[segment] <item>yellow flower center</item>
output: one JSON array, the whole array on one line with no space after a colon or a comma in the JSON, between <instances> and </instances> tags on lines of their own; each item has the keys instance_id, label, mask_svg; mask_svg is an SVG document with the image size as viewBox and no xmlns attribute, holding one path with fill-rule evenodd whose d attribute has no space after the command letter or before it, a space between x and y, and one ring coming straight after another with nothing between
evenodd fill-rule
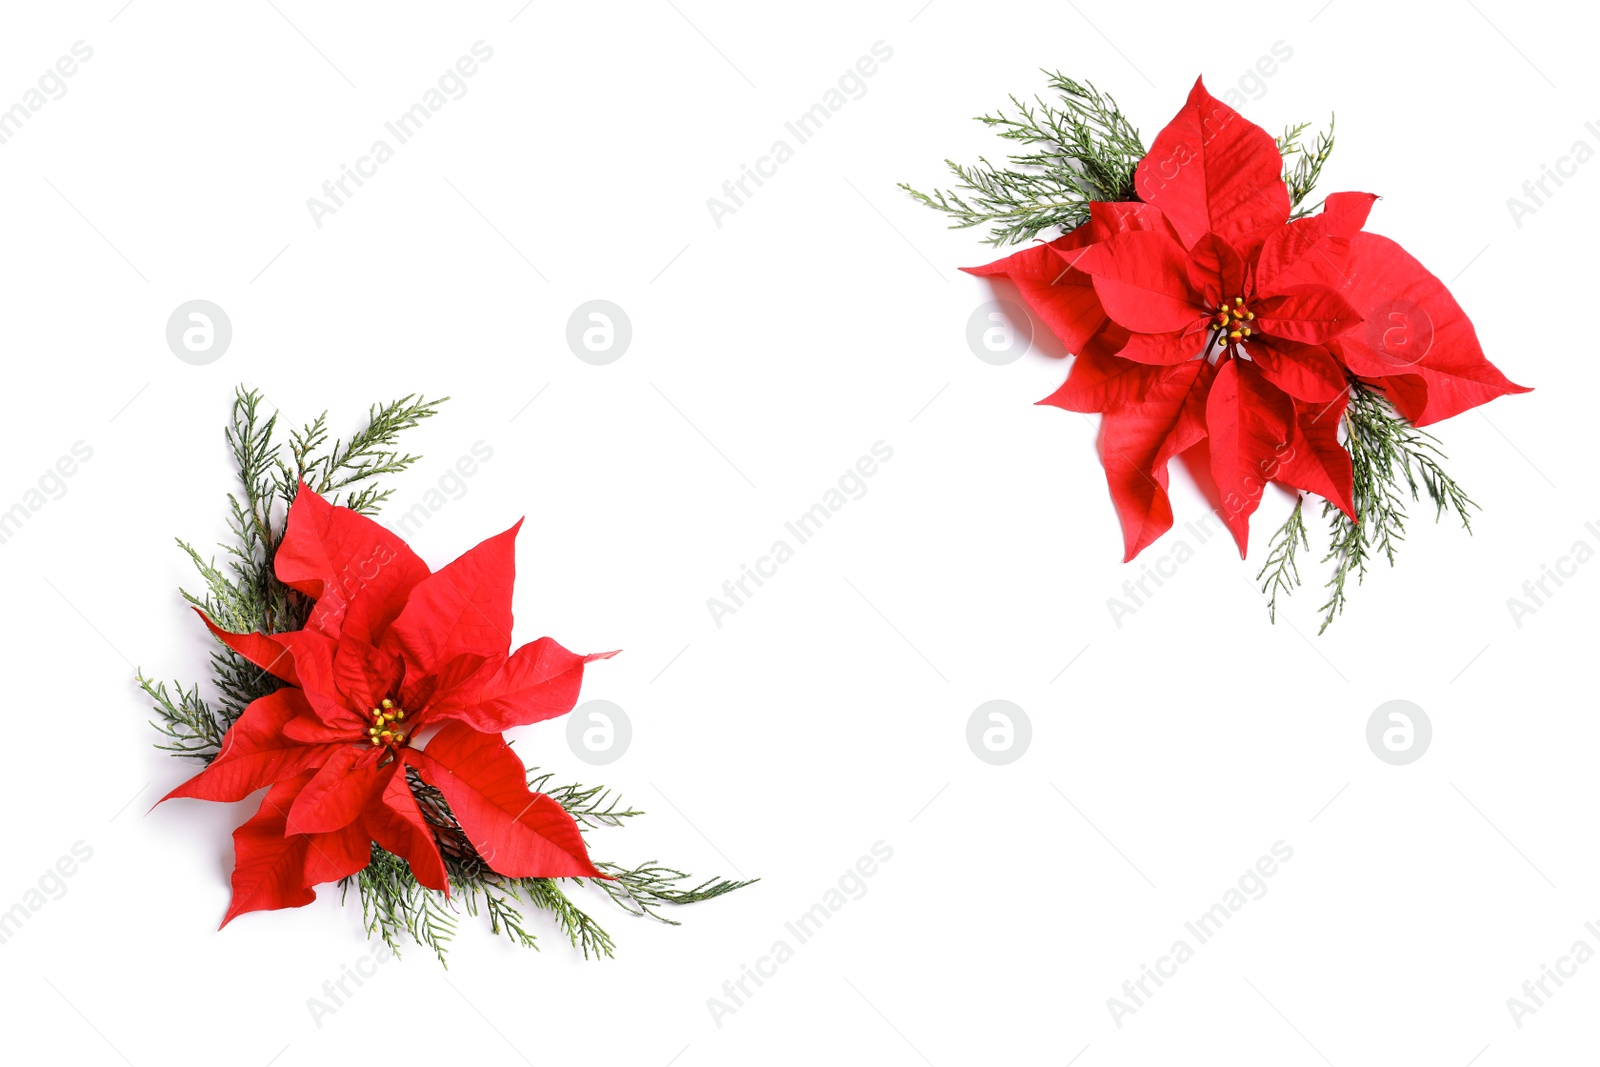
<instances>
[{"instance_id":1,"label":"yellow flower center","mask_svg":"<svg viewBox=\"0 0 1600 1067\"><path fill-rule=\"evenodd\" d=\"M1248 309L1242 296L1236 296L1232 303L1224 302L1219 305L1217 312L1213 318L1213 326L1217 332L1217 343L1223 347L1237 343L1251 336L1252 328L1249 324L1255 319L1254 313Z\"/></svg>"},{"instance_id":2,"label":"yellow flower center","mask_svg":"<svg viewBox=\"0 0 1600 1067\"><path fill-rule=\"evenodd\" d=\"M373 746L402 747L407 739L404 729L400 724L406 719L406 711L396 705L394 701L387 699L382 700L380 706L372 708L370 712L373 721L367 732Z\"/></svg>"}]
</instances>

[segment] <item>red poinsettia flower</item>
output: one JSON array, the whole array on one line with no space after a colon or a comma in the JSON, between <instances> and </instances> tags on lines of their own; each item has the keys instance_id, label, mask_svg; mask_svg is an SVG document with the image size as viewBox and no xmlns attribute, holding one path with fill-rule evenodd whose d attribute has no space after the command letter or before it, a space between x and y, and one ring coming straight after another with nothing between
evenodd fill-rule
<instances>
[{"instance_id":1,"label":"red poinsettia flower","mask_svg":"<svg viewBox=\"0 0 1600 1067\"><path fill-rule=\"evenodd\" d=\"M215 760L166 796L232 802L270 785L259 811L236 831L233 900L222 925L244 912L302 906L314 900L313 886L351 876L368 865L373 842L406 860L420 885L449 892L444 862L407 780L408 767L441 792L476 850L494 871L513 877L605 877L590 861L578 826L556 800L528 789L525 769L501 731L567 713L576 704L585 663L616 654L576 655L547 637L511 650L515 525L433 573L396 534L354 511L330 504L302 484L287 516L284 538L273 562L278 579L316 601L304 630L267 635L227 633L205 618L206 626L231 649L289 684L251 703L226 734Z\"/></svg>"},{"instance_id":2,"label":"red poinsettia flower","mask_svg":"<svg viewBox=\"0 0 1600 1067\"><path fill-rule=\"evenodd\" d=\"M1219 513L1245 554L1250 517L1269 481L1316 493L1354 517L1350 458L1338 435L1352 379L1382 390L1402 415L1422 427L1507 393L1527 390L1510 382L1485 358L1470 322L1442 283L1392 241L1361 231L1376 196L1362 193L1334 193L1319 214L1293 219L1281 158L1272 136L1217 100L1197 81L1183 109L1157 137L1134 175L1139 202L1092 204L1090 221L1052 243L1033 247L971 273L1006 276L1077 359L1063 388L1042 402L1080 412L1102 412L1100 450L1130 559L1172 526L1167 470L1170 459L1209 438L1211 472L1221 498Z\"/></svg>"}]
</instances>

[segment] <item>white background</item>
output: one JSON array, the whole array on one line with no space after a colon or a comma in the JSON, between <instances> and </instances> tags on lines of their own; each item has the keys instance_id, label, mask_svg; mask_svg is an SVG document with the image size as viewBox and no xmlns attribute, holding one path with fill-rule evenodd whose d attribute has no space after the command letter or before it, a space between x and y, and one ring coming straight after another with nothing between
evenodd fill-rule
<instances>
[{"instance_id":1,"label":"white background","mask_svg":"<svg viewBox=\"0 0 1600 1067\"><path fill-rule=\"evenodd\" d=\"M1594 244L1600 163L1590 162L1518 227L1505 202L1581 139L1598 149L1593 16L1531 3L928 3L766 5L660 0L618 5L229 3L7 4L0 18L0 106L10 106L79 39L94 56L1 150L0 338L6 366L0 509L16 504L77 440L94 456L4 545L7 808L0 911L20 901L78 840L94 854L0 951L0 1024L12 1059L141 1064L332 1062L359 1056L690 1064L860 1062L1490 1064L1575 1062L1593 1049L1600 962L1583 968L1517 1028L1505 1003L1600 921L1592 670L1597 564L1584 567L1518 627L1506 601L1593 532ZM1041 87L1043 66L1111 88L1149 140L1176 110L1199 72L1218 95L1245 82L1247 116L1271 130L1338 111L1339 142L1321 188L1382 193L1370 223L1450 281L1499 367L1535 390L1439 426L1454 471L1484 509L1471 537L1419 509L1397 568L1375 571L1327 636L1315 637L1322 567L1272 626L1250 579L1289 498L1268 498L1246 563L1218 536L1119 627L1106 607L1131 577L1086 418L1032 405L1064 377L1044 346L1004 368L974 358L965 323L991 289L955 270L996 255L895 189L941 183L940 160L1004 151L971 117ZM420 948L386 965L319 1027L307 1001L369 953L353 902L248 916L221 932L234 827L254 805L150 804L188 771L156 750L133 672L203 680L206 643L175 591L194 579L172 538L218 541L231 480L220 431L241 381L300 423L324 409L348 433L372 401L415 391L454 399L407 443L427 458L392 484L408 509L480 440L494 455L412 540L435 567L522 515L516 637L625 653L591 669L584 693L625 707L633 747L605 769L574 759L560 720L517 732L520 752L566 779L606 781L650 814L590 840L597 856L762 879L666 928L591 903L621 947L616 960L585 963L541 917L537 955L465 922L447 974ZM305 205L481 39L495 54L414 140L318 229ZM715 627L705 604L881 439L894 458L736 614ZM1294 858L1137 1013L1114 1025L1107 1004L1281 839ZM893 59L720 228L705 204L881 40ZM706 1006L880 839L894 858L720 1027ZM233 346L210 366L182 364L164 342L168 314L195 297L227 309ZM1393 768L1367 750L1366 719L1391 698L1425 708L1435 737L1421 761ZM572 309L598 297L627 310L633 345L609 367L580 363L564 342ZM967 749L967 717L996 697L1026 709L1034 739L1020 762L990 767ZM1206 509L1181 469L1172 492L1180 526ZM1266 79L1247 75L1281 40L1293 53Z\"/></svg>"}]
</instances>

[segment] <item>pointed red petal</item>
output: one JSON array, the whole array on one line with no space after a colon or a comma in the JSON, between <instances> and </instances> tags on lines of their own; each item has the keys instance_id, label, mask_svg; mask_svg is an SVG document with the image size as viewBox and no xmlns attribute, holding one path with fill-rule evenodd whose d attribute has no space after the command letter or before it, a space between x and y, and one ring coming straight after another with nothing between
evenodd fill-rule
<instances>
[{"instance_id":1,"label":"pointed red petal","mask_svg":"<svg viewBox=\"0 0 1600 1067\"><path fill-rule=\"evenodd\" d=\"M363 818L367 833L384 849L405 859L418 882L428 888L448 893L449 888L446 870L433 833L422 815L407 781L403 762L397 761L385 769L379 803L369 806Z\"/></svg>"},{"instance_id":2,"label":"pointed red petal","mask_svg":"<svg viewBox=\"0 0 1600 1067\"><path fill-rule=\"evenodd\" d=\"M1283 164L1274 137L1210 95L1198 79L1185 105L1157 138L1136 170L1135 187L1142 201L1157 206L1176 228L1186 246L1191 246L1209 231L1237 245L1249 234L1287 221L1290 213L1289 196L1281 176Z\"/></svg>"},{"instance_id":3,"label":"pointed red petal","mask_svg":"<svg viewBox=\"0 0 1600 1067\"><path fill-rule=\"evenodd\" d=\"M285 535L273 562L277 578L317 601L306 626L334 637L344 632L373 644L402 609L411 588L428 575L428 568L397 535L351 509L333 505L302 484L287 516Z\"/></svg>"},{"instance_id":4,"label":"pointed red petal","mask_svg":"<svg viewBox=\"0 0 1600 1067\"><path fill-rule=\"evenodd\" d=\"M342 829L355 822L375 794L379 775L378 765L379 753L377 746L358 746L348 743L333 746L327 760L300 792L288 814L287 833L328 834Z\"/></svg>"},{"instance_id":5,"label":"pointed red petal","mask_svg":"<svg viewBox=\"0 0 1600 1067\"><path fill-rule=\"evenodd\" d=\"M1425 405L1410 418L1414 425L1421 427L1450 418L1503 395L1528 392L1532 389L1512 383L1492 364L1485 360L1480 364L1470 364L1439 368L1424 365L1414 368L1427 388Z\"/></svg>"},{"instance_id":6,"label":"pointed red petal","mask_svg":"<svg viewBox=\"0 0 1600 1067\"><path fill-rule=\"evenodd\" d=\"M1144 402L1151 388L1176 373L1185 373L1179 368L1157 367L1122 359L1118 356L1090 351L1078 356L1065 383L1055 393L1037 403L1079 412L1112 411Z\"/></svg>"},{"instance_id":7,"label":"pointed red petal","mask_svg":"<svg viewBox=\"0 0 1600 1067\"><path fill-rule=\"evenodd\" d=\"M1264 241L1257 260L1255 282L1258 295L1272 295L1295 285L1316 284L1338 289L1346 283L1351 238L1364 224L1375 196L1362 193L1337 193L1329 196L1321 213L1296 220L1270 231Z\"/></svg>"},{"instance_id":8,"label":"pointed red petal","mask_svg":"<svg viewBox=\"0 0 1600 1067\"><path fill-rule=\"evenodd\" d=\"M481 733L459 722L451 722L429 741L423 752L410 754L423 778L442 792L472 844L493 870L510 877L606 877L592 865L577 825L556 800L527 790L525 768L500 735Z\"/></svg>"},{"instance_id":9,"label":"pointed red petal","mask_svg":"<svg viewBox=\"0 0 1600 1067\"><path fill-rule=\"evenodd\" d=\"M1028 306L1061 341L1068 351L1078 352L1105 322L1105 315L1088 276L1069 267L1050 245L1036 245L999 261L978 268L963 268L967 272L981 277L1004 276L1014 284ZM1069 235L1058 240L1057 245L1069 240Z\"/></svg>"},{"instance_id":10,"label":"pointed red petal","mask_svg":"<svg viewBox=\"0 0 1600 1067\"><path fill-rule=\"evenodd\" d=\"M1363 379L1381 389L1390 402L1400 414L1415 425L1427 410L1428 384L1419 374L1403 374Z\"/></svg>"},{"instance_id":11,"label":"pointed red petal","mask_svg":"<svg viewBox=\"0 0 1600 1067\"><path fill-rule=\"evenodd\" d=\"M1101 422L1100 451L1108 483L1125 537L1125 561L1130 560L1172 526L1172 513L1166 491L1169 477L1167 467L1171 458L1204 438L1205 398L1214 374L1209 362L1194 360L1169 369L1161 386L1150 390L1144 403L1106 413Z\"/></svg>"},{"instance_id":12,"label":"pointed red petal","mask_svg":"<svg viewBox=\"0 0 1600 1067\"><path fill-rule=\"evenodd\" d=\"M1206 423L1209 434L1212 473L1221 497L1221 517L1233 534L1243 559L1247 552L1249 518L1259 505L1264 486L1276 476L1287 449L1293 410L1290 398L1266 381L1250 363L1231 358L1220 365L1207 402Z\"/></svg>"},{"instance_id":13,"label":"pointed red petal","mask_svg":"<svg viewBox=\"0 0 1600 1067\"><path fill-rule=\"evenodd\" d=\"M1338 507L1354 521L1356 517L1352 500L1353 474L1350 454L1338 439L1338 428L1348 402L1347 394L1341 393L1333 402L1317 404L1295 402L1295 419L1292 425L1288 450L1276 473L1276 479L1295 488L1318 494Z\"/></svg>"},{"instance_id":14,"label":"pointed red petal","mask_svg":"<svg viewBox=\"0 0 1600 1067\"><path fill-rule=\"evenodd\" d=\"M1166 333L1132 333L1117 355L1128 361L1157 366L1168 366L1196 359L1206 350L1208 337L1203 320L1196 319L1186 328Z\"/></svg>"},{"instance_id":15,"label":"pointed red petal","mask_svg":"<svg viewBox=\"0 0 1600 1067\"><path fill-rule=\"evenodd\" d=\"M1230 301L1245 293L1245 262L1233 246L1216 234L1208 233L1195 242L1189 253L1187 272L1190 283L1194 290L1203 296L1206 312L1214 311L1218 301Z\"/></svg>"},{"instance_id":16,"label":"pointed red petal","mask_svg":"<svg viewBox=\"0 0 1600 1067\"><path fill-rule=\"evenodd\" d=\"M302 876L303 884L309 887L350 877L367 867L370 862L372 842L363 824L357 822L333 832L305 835L307 846Z\"/></svg>"},{"instance_id":17,"label":"pointed red petal","mask_svg":"<svg viewBox=\"0 0 1600 1067\"><path fill-rule=\"evenodd\" d=\"M1259 301L1254 305L1256 316L1254 324L1259 331L1270 336L1307 344L1321 344L1351 329L1362 321L1362 316L1346 299L1333 289L1318 285L1290 286L1279 294Z\"/></svg>"},{"instance_id":18,"label":"pointed red petal","mask_svg":"<svg viewBox=\"0 0 1600 1067\"><path fill-rule=\"evenodd\" d=\"M1323 404L1345 394L1347 383L1346 373L1325 347L1275 339L1264 338L1249 346L1249 352L1257 368L1267 380L1296 399Z\"/></svg>"},{"instance_id":19,"label":"pointed red petal","mask_svg":"<svg viewBox=\"0 0 1600 1067\"><path fill-rule=\"evenodd\" d=\"M303 906L315 900L315 893L304 885L302 878L308 841L303 835L285 835L286 815L295 795L310 777L308 773L279 783L268 792L256 814L234 831L235 861L232 876L232 900L221 925L225 926L239 915L250 911L271 910Z\"/></svg>"},{"instance_id":20,"label":"pointed red petal","mask_svg":"<svg viewBox=\"0 0 1600 1067\"><path fill-rule=\"evenodd\" d=\"M1509 381L1484 355L1472 324L1443 283L1393 241L1364 231L1352 236L1348 280L1341 293L1368 321L1359 338L1388 366L1389 375L1414 374L1426 382L1426 400L1410 419L1419 427L1437 422L1505 394L1530 391Z\"/></svg>"},{"instance_id":21,"label":"pointed red petal","mask_svg":"<svg viewBox=\"0 0 1600 1067\"><path fill-rule=\"evenodd\" d=\"M348 701L340 691L335 678L334 666L338 645L332 638L314 630L304 629L273 635L273 640L277 641L289 652L300 680L300 686L316 717L327 722L338 722L346 716Z\"/></svg>"},{"instance_id":22,"label":"pointed red petal","mask_svg":"<svg viewBox=\"0 0 1600 1067\"><path fill-rule=\"evenodd\" d=\"M310 709L299 689L285 688L252 702L225 735L219 754L202 772L172 790L163 800L181 797L223 802L239 801L258 789L320 766L331 754L327 745L308 745L286 737L282 729L289 720Z\"/></svg>"},{"instance_id":23,"label":"pointed red petal","mask_svg":"<svg viewBox=\"0 0 1600 1067\"><path fill-rule=\"evenodd\" d=\"M1165 333L1190 327L1203 313L1200 308L1201 297L1188 283L1188 256L1183 247L1157 231L1128 231L1069 255L1079 269L1093 276L1095 291L1111 319L1134 333Z\"/></svg>"},{"instance_id":24,"label":"pointed red petal","mask_svg":"<svg viewBox=\"0 0 1600 1067\"><path fill-rule=\"evenodd\" d=\"M385 698L396 695L404 672L404 665L399 656L346 635L341 637L332 664L333 681L351 710L366 711L375 707Z\"/></svg>"},{"instance_id":25,"label":"pointed red petal","mask_svg":"<svg viewBox=\"0 0 1600 1067\"><path fill-rule=\"evenodd\" d=\"M1406 348L1405 343L1395 349L1395 355L1368 346L1366 334L1374 334L1382 347L1385 332L1409 342L1408 332L1399 323L1392 325L1380 320L1368 329L1353 331L1330 341L1327 346L1351 372L1362 377L1381 378L1397 374L1415 372L1414 360L1400 354ZM1431 344L1431 328L1426 333ZM1397 311L1394 316L1404 319Z\"/></svg>"},{"instance_id":26,"label":"pointed red petal","mask_svg":"<svg viewBox=\"0 0 1600 1067\"><path fill-rule=\"evenodd\" d=\"M288 721L283 728L284 736L306 744L346 743L362 739L371 723L371 715L340 707L334 714L321 714L309 708Z\"/></svg>"},{"instance_id":27,"label":"pointed red petal","mask_svg":"<svg viewBox=\"0 0 1600 1067\"><path fill-rule=\"evenodd\" d=\"M1334 263L1326 255L1330 242L1327 231L1328 221L1324 215L1315 215L1293 221L1270 231L1264 241L1255 263L1254 283L1258 294L1265 296L1278 292L1281 287L1297 284L1339 285L1344 262L1348 255L1348 240Z\"/></svg>"},{"instance_id":28,"label":"pointed red petal","mask_svg":"<svg viewBox=\"0 0 1600 1067\"><path fill-rule=\"evenodd\" d=\"M1079 242L1079 246L1104 241L1119 233L1142 230L1149 230L1163 233L1175 242L1182 242L1179 234L1157 207L1138 201L1093 201L1090 205L1090 223L1075 230L1071 236L1082 233L1087 228L1087 237Z\"/></svg>"},{"instance_id":29,"label":"pointed red petal","mask_svg":"<svg viewBox=\"0 0 1600 1067\"><path fill-rule=\"evenodd\" d=\"M423 580L412 590L404 610L392 624L383 647L396 649L405 660L409 672L430 673L457 655L505 656L510 652L512 625L512 592L515 573L514 552L515 537L522 524L521 519L512 528L479 544L438 572Z\"/></svg>"},{"instance_id":30,"label":"pointed red petal","mask_svg":"<svg viewBox=\"0 0 1600 1067\"><path fill-rule=\"evenodd\" d=\"M1372 207L1378 198L1376 194L1357 192L1341 192L1330 194L1325 201L1320 217L1327 219L1327 232L1333 236L1349 239L1363 228L1367 221Z\"/></svg>"},{"instance_id":31,"label":"pointed red petal","mask_svg":"<svg viewBox=\"0 0 1600 1067\"><path fill-rule=\"evenodd\" d=\"M616 652L581 656L568 651L550 638L544 637L519 648L481 688L465 687L467 691L454 698L458 703L430 707L429 722L444 719L458 720L484 733L500 733L515 726L529 724L562 715L572 710L578 699L585 664L597 659L611 658Z\"/></svg>"},{"instance_id":32,"label":"pointed red petal","mask_svg":"<svg viewBox=\"0 0 1600 1067\"><path fill-rule=\"evenodd\" d=\"M401 706L408 709L439 708L470 702L472 695L497 674L509 657L503 655L485 656L473 654L462 654L449 658L431 674L409 676L405 680L402 691Z\"/></svg>"},{"instance_id":33,"label":"pointed red petal","mask_svg":"<svg viewBox=\"0 0 1600 1067\"><path fill-rule=\"evenodd\" d=\"M298 686L311 707L307 719L326 722L339 722L346 714L344 700L334 681L333 666L336 645L333 640L318 632L305 630L283 632L274 635L254 634L232 634L217 627L201 613L202 619L210 631L232 649L263 669ZM322 740L326 738L301 736L290 731L302 740Z\"/></svg>"},{"instance_id":34,"label":"pointed red petal","mask_svg":"<svg viewBox=\"0 0 1600 1067\"><path fill-rule=\"evenodd\" d=\"M228 647L253 664L295 686L301 685L296 669L294 657L283 643L272 636L256 633L235 634L219 628L199 607L192 608L213 635Z\"/></svg>"}]
</instances>

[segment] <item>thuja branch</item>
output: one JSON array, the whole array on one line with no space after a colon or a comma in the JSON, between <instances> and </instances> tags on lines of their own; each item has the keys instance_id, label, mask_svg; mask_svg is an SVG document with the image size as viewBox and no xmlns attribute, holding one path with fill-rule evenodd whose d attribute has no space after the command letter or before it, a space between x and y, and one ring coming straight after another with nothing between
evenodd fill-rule
<instances>
[{"instance_id":1,"label":"thuja branch","mask_svg":"<svg viewBox=\"0 0 1600 1067\"><path fill-rule=\"evenodd\" d=\"M421 457L392 449L400 433L437 414L438 408L447 398L429 401L414 393L384 405L374 405L369 409L367 425L347 442L335 440L324 456L314 454L327 442L326 412L300 431L292 434L293 477L289 467L282 467L279 493L286 505L293 499L299 482L304 481L312 490L338 504L337 495L341 490L351 490L342 505L363 514L372 515L393 492L367 483L379 476L402 472Z\"/></svg>"},{"instance_id":2,"label":"thuja branch","mask_svg":"<svg viewBox=\"0 0 1600 1067\"><path fill-rule=\"evenodd\" d=\"M1329 598L1319 609L1325 614L1319 632L1324 632L1346 604L1350 576L1362 583L1369 563L1381 555L1392 568L1399 543L1405 539L1406 496L1416 503L1425 494L1434 505L1436 522L1452 510L1470 533L1470 510L1477 506L1440 464L1445 457L1435 436L1417 428L1396 411L1382 392L1352 379L1345 420L1346 446L1351 455L1353 478L1352 500L1359 522L1353 521L1331 504L1324 503L1324 516L1330 518L1331 544L1325 560L1335 566L1327 584Z\"/></svg>"},{"instance_id":3,"label":"thuja branch","mask_svg":"<svg viewBox=\"0 0 1600 1067\"><path fill-rule=\"evenodd\" d=\"M136 683L150 698L161 721L150 723L168 739L156 747L181 757L199 759L208 764L220 748L226 725L200 696L198 683L185 691L180 683L173 682L177 689L176 696L172 695L164 682L157 683L137 671Z\"/></svg>"},{"instance_id":4,"label":"thuja branch","mask_svg":"<svg viewBox=\"0 0 1600 1067\"><path fill-rule=\"evenodd\" d=\"M554 786L549 785L552 773L531 777L527 785L531 791L546 794L557 800L582 827L622 826L622 820L643 814L643 812L623 806L619 795L602 786L585 787L577 784Z\"/></svg>"},{"instance_id":5,"label":"thuja branch","mask_svg":"<svg viewBox=\"0 0 1600 1067\"><path fill-rule=\"evenodd\" d=\"M1011 95L1014 115L1002 111L976 118L1004 138L1032 150L1008 154L1005 166L997 166L982 156L974 166L945 161L956 182L952 189L925 194L904 183L899 186L918 201L951 217L951 228L991 227L985 242L996 246L1026 241L1049 229L1070 230L1088 220L1090 201L1137 200L1133 187L1134 168L1146 152L1138 132L1109 95L1063 75L1046 71L1049 86L1058 96L1054 102L1038 96L1030 102Z\"/></svg>"},{"instance_id":6,"label":"thuja branch","mask_svg":"<svg viewBox=\"0 0 1600 1067\"><path fill-rule=\"evenodd\" d=\"M1269 597L1269 619L1275 623L1278 595L1288 595L1301 585L1296 556L1299 548L1310 549L1303 516L1304 500L1302 496L1297 498L1294 508L1286 522L1273 536L1269 545L1269 554L1256 580L1264 579L1261 592Z\"/></svg>"},{"instance_id":7,"label":"thuja branch","mask_svg":"<svg viewBox=\"0 0 1600 1067\"><path fill-rule=\"evenodd\" d=\"M1331 115L1328 130L1317 134L1310 147L1302 142L1301 137L1312 124L1303 123L1290 128L1277 140L1278 150L1284 161L1284 180L1288 188L1295 219L1311 214L1316 208L1302 208L1302 203L1311 193L1334 148L1335 121Z\"/></svg>"},{"instance_id":8,"label":"thuja branch","mask_svg":"<svg viewBox=\"0 0 1600 1067\"><path fill-rule=\"evenodd\" d=\"M690 888L678 888L681 884L690 880L691 876L674 868L662 866L652 860L630 869L611 863L598 863L598 868L614 877L609 880L593 880L595 884L607 892L615 903L638 917L649 917L671 925L679 925L677 921L666 917L659 910L660 905L680 905L712 899L751 884L756 880L733 881L716 878L707 879Z\"/></svg>"}]
</instances>

